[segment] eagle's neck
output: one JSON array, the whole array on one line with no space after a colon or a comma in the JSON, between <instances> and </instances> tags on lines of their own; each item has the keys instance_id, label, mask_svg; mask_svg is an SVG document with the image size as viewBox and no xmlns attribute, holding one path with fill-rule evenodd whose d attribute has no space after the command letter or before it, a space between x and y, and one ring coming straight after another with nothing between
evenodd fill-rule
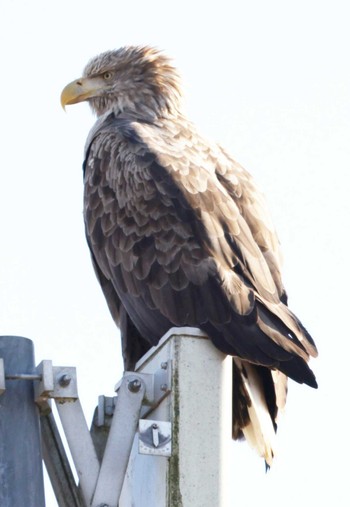
<instances>
[{"instance_id":1,"label":"eagle's neck","mask_svg":"<svg viewBox=\"0 0 350 507\"><path fill-rule=\"evenodd\" d=\"M136 97L131 101L129 97L120 96L115 100L112 107L110 108L109 113L113 112L115 116L119 117L120 116L129 117L136 120L149 122L153 122L159 119L167 118L165 119L176 118L181 112L181 107L179 103L170 99L160 96L156 97L151 95L146 95L142 98Z\"/></svg>"},{"instance_id":2,"label":"eagle's neck","mask_svg":"<svg viewBox=\"0 0 350 507\"><path fill-rule=\"evenodd\" d=\"M161 88L145 84L141 86L137 83L132 83L128 88L124 87L120 87L115 92L111 92L90 99L89 102L92 109L99 118L113 112L115 116L129 116L135 119L143 121L154 121L158 118L165 118L176 117L182 110L182 99L178 89L169 86Z\"/></svg>"}]
</instances>

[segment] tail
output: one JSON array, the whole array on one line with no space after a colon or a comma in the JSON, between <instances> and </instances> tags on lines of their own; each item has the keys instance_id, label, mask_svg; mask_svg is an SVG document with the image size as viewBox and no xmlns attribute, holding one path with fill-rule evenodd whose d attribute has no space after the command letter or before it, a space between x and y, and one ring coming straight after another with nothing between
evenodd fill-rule
<instances>
[{"instance_id":1,"label":"tail","mask_svg":"<svg viewBox=\"0 0 350 507\"><path fill-rule=\"evenodd\" d=\"M271 467L276 451L276 439L277 419L279 412L283 410L286 401L287 383L287 378L283 373L254 365L235 357L234 361L233 416L233 439L244 437L247 441L265 461L267 468Z\"/></svg>"}]
</instances>

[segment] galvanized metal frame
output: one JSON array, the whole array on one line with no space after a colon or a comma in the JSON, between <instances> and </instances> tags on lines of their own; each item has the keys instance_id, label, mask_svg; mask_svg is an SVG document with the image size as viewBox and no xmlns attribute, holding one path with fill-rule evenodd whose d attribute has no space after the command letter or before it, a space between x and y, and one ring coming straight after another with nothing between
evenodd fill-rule
<instances>
[{"instance_id":1,"label":"galvanized metal frame","mask_svg":"<svg viewBox=\"0 0 350 507\"><path fill-rule=\"evenodd\" d=\"M44 455L48 470L56 492L64 487L69 493L74 505L117 507L134 438L137 431L142 407L144 402L143 413L146 413L161 402L170 392L170 364L164 363L155 375L126 372L116 388L118 395L114 400L115 407L112 422L101 462L98 457L92 437L86 423L82 408L78 397L76 369L72 367L53 367L52 362L47 360L40 363L37 369L37 383L35 387L35 400L44 414L48 414L51 399L55 400L56 406L78 476L80 492L72 486L71 477L68 461L64 456L64 450L58 441L54 421L51 416L43 415L46 431L43 435L46 447L52 449L56 457ZM100 424L103 420L101 408L99 412ZM63 459L60 459L59 453L63 454ZM64 498L62 505L66 505ZM61 496L56 494L57 499Z\"/></svg>"},{"instance_id":2,"label":"galvanized metal frame","mask_svg":"<svg viewBox=\"0 0 350 507\"><path fill-rule=\"evenodd\" d=\"M138 363L136 372L126 372L116 387L117 396L113 398L100 397L91 431L89 431L78 396L76 370L72 367L54 367L51 361L44 361L32 372L12 372L6 375L4 365L0 359L0 395L8 387L4 379L23 380L35 385L35 400L41 411L43 456L60 507L173 507L178 504L184 507L230 506L231 502L227 489L227 450L230 434L232 360L219 353L201 331L191 328L177 328L169 331L155 348L151 349ZM65 450L51 410L51 399L55 402L79 480L79 487L75 482Z\"/></svg>"}]
</instances>

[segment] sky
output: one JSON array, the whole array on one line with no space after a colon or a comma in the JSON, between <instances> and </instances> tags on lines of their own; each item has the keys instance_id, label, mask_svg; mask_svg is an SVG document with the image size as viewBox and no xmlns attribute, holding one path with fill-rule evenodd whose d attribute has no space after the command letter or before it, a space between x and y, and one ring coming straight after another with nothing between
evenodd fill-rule
<instances>
[{"instance_id":1,"label":"sky","mask_svg":"<svg viewBox=\"0 0 350 507\"><path fill-rule=\"evenodd\" d=\"M34 340L36 360L52 359L54 365L77 366L80 398L89 424L99 394L112 395L114 386L122 374L119 334L111 318L92 269L84 234L82 211L82 159L85 140L94 119L86 103L61 110L59 98L64 85L79 76L88 59L101 52L129 44L151 44L169 53L183 76L187 113L204 135L222 143L243 166L251 172L266 195L281 243L284 259L283 277L292 310L297 314L316 341L321 355L310 363L319 381L318 391L290 382L287 410L278 431L279 452L272 470L265 475L263 462L244 444L233 444L232 480L235 484L235 504L248 507L258 502L261 507L331 504L341 507L350 504L347 469L349 452L348 364L350 335L347 327L349 272L348 266L350 125L349 9L346 1L283 0L163 1L48 1L2 0L0 5L1 103L0 270L0 335L21 335ZM47 507L58 505L47 488Z\"/></svg>"}]
</instances>

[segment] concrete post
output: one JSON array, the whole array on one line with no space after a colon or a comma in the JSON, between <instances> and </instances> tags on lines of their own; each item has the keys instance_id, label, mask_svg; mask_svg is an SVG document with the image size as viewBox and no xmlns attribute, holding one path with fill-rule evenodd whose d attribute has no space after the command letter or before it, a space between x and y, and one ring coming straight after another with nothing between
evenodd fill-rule
<instances>
[{"instance_id":1,"label":"concrete post","mask_svg":"<svg viewBox=\"0 0 350 507\"><path fill-rule=\"evenodd\" d=\"M33 387L33 380L6 380L6 390L0 397L0 507L45 507L40 435L39 418L38 410L34 402ZM0 357L4 359L5 375L26 374L31 374L35 372L33 342L26 338L14 336L0 336Z\"/></svg>"},{"instance_id":2,"label":"concrete post","mask_svg":"<svg viewBox=\"0 0 350 507\"><path fill-rule=\"evenodd\" d=\"M172 425L172 454L170 458L161 456L138 454L138 436L136 436L120 500L119 507L197 507L232 507L232 479L230 475L232 403L232 357L227 357L215 348L205 334L195 328L172 328L161 340L157 347L152 348L138 363L135 370L139 373L153 374L160 368L171 365L172 376L171 395L165 398L146 418L155 422L170 421Z\"/></svg>"}]
</instances>

